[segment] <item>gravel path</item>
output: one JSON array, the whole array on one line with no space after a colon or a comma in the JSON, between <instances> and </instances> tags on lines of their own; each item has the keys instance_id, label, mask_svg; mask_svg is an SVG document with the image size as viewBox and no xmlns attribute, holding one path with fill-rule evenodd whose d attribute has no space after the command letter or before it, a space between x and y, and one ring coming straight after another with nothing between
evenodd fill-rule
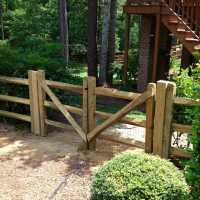
<instances>
[{"instance_id":1,"label":"gravel path","mask_svg":"<svg viewBox=\"0 0 200 200\"><path fill-rule=\"evenodd\" d=\"M79 152L78 148L82 142L76 133L70 128L66 132L56 131L51 132L48 137L44 138L33 136L30 134L28 130L22 131L16 130L11 126L0 124L0 178L1 182L0 193L0 200L82 200L90 199L90 185L91 175L95 168L99 165L110 159L115 155L121 152L135 149L128 146L100 140L97 141L97 152Z\"/></svg>"}]
</instances>

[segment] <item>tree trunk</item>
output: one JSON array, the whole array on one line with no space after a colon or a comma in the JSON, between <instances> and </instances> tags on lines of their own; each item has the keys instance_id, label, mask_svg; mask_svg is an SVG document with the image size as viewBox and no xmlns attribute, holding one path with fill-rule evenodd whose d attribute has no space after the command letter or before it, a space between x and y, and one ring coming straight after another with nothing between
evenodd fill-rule
<instances>
[{"instance_id":1,"label":"tree trunk","mask_svg":"<svg viewBox=\"0 0 200 200\"><path fill-rule=\"evenodd\" d=\"M116 25L117 8L117 0L111 0L110 17L110 28L109 33L108 50L108 67L107 65L108 74L107 76L108 84L112 84L112 76L113 78L112 71L112 65L114 61L115 57L115 41Z\"/></svg>"},{"instance_id":2,"label":"tree trunk","mask_svg":"<svg viewBox=\"0 0 200 200\"><path fill-rule=\"evenodd\" d=\"M3 1L1 0L0 3L0 17L1 31L1 39L4 40L5 39L4 34L4 28L3 15Z\"/></svg>"},{"instance_id":3,"label":"tree trunk","mask_svg":"<svg viewBox=\"0 0 200 200\"><path fill-rule=\"evenodd\" d=\"M97 0L88 0L88 49L87 53L88 71L88 75L91 76L97 77L97 7L98 5Z\"/></svg>"},{"instance_id":4,"label":"tree trunk","mask_svg":"<svg viewBox=\"0 0 200 200\"><path fill-rule=\"evenodd\" d=\"M108 62L108 44L109 32L110 16L111 0L105 0L103 12L104 14L103 20L102 37L101 49L100 60L100 74L99 81L101 85L107 85L107 80L108 68L107 70Z\"/></svg>"},{"instance_id":5,"label":"tree trunk","mask_svg":"<svg viewBox=\"0 0 200 200\"><path fill-rule=\"evenodd\" d=\"M67 62L69 61L69 37L68 24L67 7L67 1L65 0L58 0L59 2L59 15L60 31L60 41L63 46L62 55Z\"/></svg>"}]
</instances>

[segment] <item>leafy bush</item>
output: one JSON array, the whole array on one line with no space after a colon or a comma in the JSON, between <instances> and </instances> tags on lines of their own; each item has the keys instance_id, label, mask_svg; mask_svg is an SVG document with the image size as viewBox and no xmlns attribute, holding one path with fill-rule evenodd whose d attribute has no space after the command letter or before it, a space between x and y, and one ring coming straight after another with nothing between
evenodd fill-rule
<instances>
[{"instance_id":1,"label":"leafy bush","mask_svg":"<svg viewBox=\"0 0 200 200\"><path fill-rule=\"evenodd\" d=\"M189 192L189 188L187 185L183 175L173 164L168 161L161 159L157 157L145 154L137 153L135 154L131 153L121 155L108 162L103 166L99 168L93 178L92 185L92 200L139 200L143 199L154 200L186 200L190 199Z\"/></svg>"}]
</instances>

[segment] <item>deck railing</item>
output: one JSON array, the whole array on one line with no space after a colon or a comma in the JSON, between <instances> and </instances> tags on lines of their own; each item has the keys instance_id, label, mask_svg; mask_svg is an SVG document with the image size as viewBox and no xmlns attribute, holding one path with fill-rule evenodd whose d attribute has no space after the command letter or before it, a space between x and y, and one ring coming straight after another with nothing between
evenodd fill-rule
<instances>
[{"instance_id":1,"label":"deck railing","mask_svg":"<svg viewBox=\"0 0 200 200\"><path fill-rule=\"evenodd\" d=\"M184 20L189 26L196 34L199 38L200 36L200 1L198 0L164 0L175 13L180 16L180 18L184 19Z\"/></svg>"}]
</instances>

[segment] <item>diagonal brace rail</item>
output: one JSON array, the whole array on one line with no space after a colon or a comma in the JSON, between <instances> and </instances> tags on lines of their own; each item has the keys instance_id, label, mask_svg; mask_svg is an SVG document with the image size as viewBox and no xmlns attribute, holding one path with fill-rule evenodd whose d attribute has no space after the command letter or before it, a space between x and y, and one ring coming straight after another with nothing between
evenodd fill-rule
<instances>
[{"instance_id":1,"label":"diagonal brace rail","mask_svg":"<svg viewBox=\"0 0 200 200\"><path fill-rule=\"evenodd\" d=\"M136 107L139 105L140 105L146 101L149 98L153 95L154 95L153 89L154 88L150 87L150 89L145 92L135 99L133 100L126 106L111 117L108 119L102 124L98 126L94 129L88 134L88 138L87 138L89 142L95 138L103 131L120 119L126 115ZM151 86L151 84L149 85Z\"/></svg>"},{"instance_id":2,"label":"diagonal brace rail","mask_svg":"<svg viewBox=\"0 0 200 200\"><path fill-rule=\"evenodd\" d=\"M47 85L44 81L42 84L42 86L43 90L47 93L50 98L55 105L65 117L76 131L87 144L87 140L86 135L82 129L74 119L71 114L70 114L66 108L55 95Z\"/></svg>"}]
</instances>

